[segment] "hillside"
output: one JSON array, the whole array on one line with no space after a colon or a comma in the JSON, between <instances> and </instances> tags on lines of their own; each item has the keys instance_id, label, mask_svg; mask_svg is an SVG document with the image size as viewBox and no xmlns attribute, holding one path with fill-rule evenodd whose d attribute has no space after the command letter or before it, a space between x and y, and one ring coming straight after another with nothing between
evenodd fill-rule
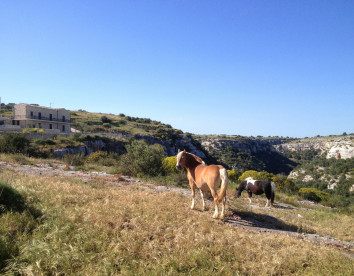
<instances>
[{"instance_id":1,"label":"hillside","mask_svg":"<svg viewBox=\"0 0 354 276\"><path fill-rule=\"evenodd\" d=\"M200 211L201 203L197 201L197 210L190 210L190 191L158 186L121 175L76 171L74 167L67 169L61 162L30 165L13 165L1 162L0 186L6 196L16 199L12 204L2 202L0 217L0 230L2 234L0 241L0 273L10 274L113 275L181 275L352 275L354 269L352 260L353 252L353 238L351 228L353 217L331 209L299 203L287 204L281 202L286 198L279 193L274 209L264 208L264 200L261 196L250 206L246 198L232 199L233 190L228 191L230 199L227 206L227 220L212 220L212 207L205 212Z\"/></svg>"},{"instance_id":2,"label":"hillside","mask_svg":"<svg viewBox=\"0 0 354 276\"><path fill-rule=\"evenodd\" d=\"M290 160L282 154L276 151L272 144L283 143L291 139L277 138L267 139L236 136L200 135L194 135L195 139L201 144L202 148L208 152L220 162L227 165L230 168L244 171L247 170L256 170L260 171L263 170L277 174L282 173L287 174L296 166L295 162Z\"/></svg>"},{"instance_id":3,"label":"hillside","mask_svg":"<svg viewBox=\"0 0 354 276\"><path fill-rule=\"evenodd\" d=\"M72 127L82 132L90 132L95 133L99 132L116 133L125 133L131 136L137 134L144 134L157 135L162 137L167 132L173 131L179 133L180 131L172 128L170 125L166 124L146 118L142 118L127 116L124 114L117 115L111 114L97 113L87 112L83 110L77 111L71 111L71 120L73 124Z\"/></svg>"}]
</instances>

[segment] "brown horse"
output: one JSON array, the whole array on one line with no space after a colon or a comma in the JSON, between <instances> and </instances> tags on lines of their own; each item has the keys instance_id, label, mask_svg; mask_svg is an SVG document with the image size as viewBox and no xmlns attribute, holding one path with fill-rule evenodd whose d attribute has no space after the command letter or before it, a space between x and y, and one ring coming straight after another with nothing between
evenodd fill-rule
<instances>
[{"instance_id":1,"label":"brown horse","mask_svg":"<svg viewBox=\"0 0 354 276\"><path fill-rule=\"evenodd\" d=\"M205 209L204 193L210 189L213 199L214 199L215 211L213 215L213 219L219 217L218 204L222 202L222 209L221 213L220 218L224 218L225 207L226 201L226 192L228 181L228 175L226 170L223 166L219 165L211 165L207 166L200 158L188 152L179 150L177 156L177 163L176 165L177 169L181 169L181 167L185 167L187 170L187 175L191 189L192 193L192 200L191 209L194 209L195 203L194 196L195 198L195 187L199 188L203 204L203 212ZM217 188L221 187L219 195L217 193Z\"/></svg>"}]
</instances>

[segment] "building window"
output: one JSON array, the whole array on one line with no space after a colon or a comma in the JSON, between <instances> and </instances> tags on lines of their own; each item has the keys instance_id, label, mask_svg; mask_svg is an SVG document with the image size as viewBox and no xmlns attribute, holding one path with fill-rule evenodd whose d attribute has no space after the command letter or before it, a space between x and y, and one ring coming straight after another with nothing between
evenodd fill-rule
<instances>
[{"instance_id":1,"label":"building window","mask_svg":"<svg viewBox=\"0 0 354 276\"><path fill-rule=\"evenodd\" d=\"M33 118L33 111L31 111L30 114L31 118Z\"/></svg>"},{"instance_id":2,"label":"building window","mask_svg":"<svg viewBox=\"0 0 354 276\"><path fill-rule=\"evenodd\" d=\"M52 129L52 124L50 124L49 127L49 129Z\"/></svg>"},{"instance_id":3,"label":"building window","mask_svg":"<svg viewBox=\"0 0 354 276\"><path fill-rule=\"evenodd\" d=\"M62 128L62 132L65 132L65 125L63 125Z\"/></svg>"},{"instance_id":4,"label":"building window","mask_svg":"<svg viewBox=\"0 0 354 276\"><path fill-rule=\"evenodd\" d=\"M65 116L62 116L62 121L65 122Z\"/></svg>"},{"instance_id":5,"label":"building window","mask_svg":"<svg viewBox=\"0 0 354 276\"><path fill-rule=\"evenodd\" d=\"M52 120L52 114L50 114L50 118L49 118L51 122Z\"/></svg>"},{"instance_id":6,"label":"building window","mask_svg":"<svg viewBox=\"0 0 354 276\"><path fill-rule=\"evenodd\" d=\"M38 115L38 119L41 119L41 112L39 112Z\"/></svg>"}]
</instances>

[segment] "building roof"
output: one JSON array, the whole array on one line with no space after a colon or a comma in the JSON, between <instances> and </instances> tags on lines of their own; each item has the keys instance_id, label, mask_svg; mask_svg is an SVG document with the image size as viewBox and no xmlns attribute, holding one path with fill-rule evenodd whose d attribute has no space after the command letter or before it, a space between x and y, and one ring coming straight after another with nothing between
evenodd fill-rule
<instances>
[{"instance_id":1,"label":"building roof","mask_svg":"<svg viewBox=\"0 0 354 276\"><path fill-rule=\"evenodd\" d=\"M64 108L53 108L49 107L41 106L37 104L29 104L22 103L18 104L15 105L23 105L37 107L45 109L58 110L67 110Z\"/></svg>"}]
</instances>

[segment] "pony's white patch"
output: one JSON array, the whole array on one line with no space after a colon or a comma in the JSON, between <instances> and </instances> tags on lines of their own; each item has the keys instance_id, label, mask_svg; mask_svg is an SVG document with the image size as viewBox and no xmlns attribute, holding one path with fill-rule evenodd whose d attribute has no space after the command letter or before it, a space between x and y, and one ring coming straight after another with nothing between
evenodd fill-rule
<instances>
[{"instance_id":1,"label":"pony's white patch","mask_svg":"<svg viewBox=\"0 0 354 276\"><path fill-rule=\"evenodd\" d=\"M244 179L247 181L252 180L254 179L252 177L248 177Z\"/></svg>"},{"instance_id":2,"label":"pony's white patch","mask_svg":"<svg viewBox=\"0 0 354 276\"><path fill-rule=\"evenodd\" d=\"M273 182L271 182L271 189L274 194L275 188L275 183Z\"/></svg>"},{"instance_id":3,"label":"pony's white patch","mask_svg":"<svg viewBox=\"0 0 354 276\"><path fill-rule=\"evenodd\" d=\"M248 179L247 182L247 184L251 184L254 185L257 180L255 180L251 178L252 179Z\"/></svg>"}]
</instances>

